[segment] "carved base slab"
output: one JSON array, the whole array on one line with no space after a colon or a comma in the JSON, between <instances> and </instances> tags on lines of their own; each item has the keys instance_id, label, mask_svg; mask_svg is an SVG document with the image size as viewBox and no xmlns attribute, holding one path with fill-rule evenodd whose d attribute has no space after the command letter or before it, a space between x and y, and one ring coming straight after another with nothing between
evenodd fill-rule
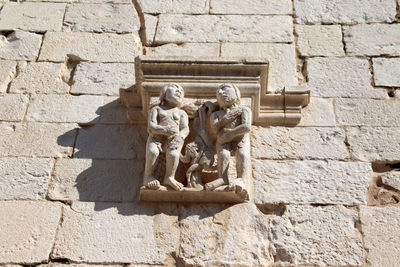
<instances>
[{"instance_id":1,"label":"carved base slab","mask_svg":"<svg viewBox=\"0 0 400 267\"><path fill-rule=\"evenodd\" d=\"M140 190L140 200L144 201L155 202L190 202L205 203L209 202L218 203L241 203L247 201L246 196L241 195L236 193L232 191L225 191L225 186L220 187L213 191L208 191L202 190L200 191L186 187L184 191L176 191L163 186L157 190L153 190L147 189L143 187Z\"/></svg>"}]
</instances>

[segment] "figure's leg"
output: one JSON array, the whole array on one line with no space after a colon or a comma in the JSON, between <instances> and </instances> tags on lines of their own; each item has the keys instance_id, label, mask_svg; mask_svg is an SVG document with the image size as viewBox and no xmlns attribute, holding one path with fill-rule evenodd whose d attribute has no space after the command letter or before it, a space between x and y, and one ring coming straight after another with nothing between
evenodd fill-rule
<instances>
[{"instance_id":1,"label":"figure's leg","mask_svg":"<svg viewBox=\"0 0 400 267\"><path fill-rule=\"evenodd\" d=\"M166 153L166 169L165 176L163 184L171 187L176 190L181 191L183 188L183 184L177 181L176 182L175 175L179 162L181 146L179 149L176 149L172 150L168 149Z\"/></svg>"},{"instance_id":2,"label":"figure's leg","mask_svg":"<svg viewBox=\"0 0 400 267\"><path fill-rule=\"evenodd\" d=\"M251 165L250 152L250 143L245 136L244 138L246 138L243 142L242 146L238 148L237 152L236 153L236 165L237 177L240 178L247 179L249 175Z\"/></svg>"},{"instance_id":3,"label":"figure's leg","mask_svg":"<svg viewBox=\"0 0 400 267\"><path fill-rule=\"evenodd\" d=\"M156 162L160 152L158 146L150 139L152 138L148 138L146 146L146 159L144 177L143 181L143 185L150 189L158 189L160 186L160 182L155 178L152 175L154 171Z\"/></svg>"},{"instance_id":4,"label":"figure's leg","mask_svg":"<svg viewBox=\"0 0 400 267\"><path fill-rule=\"evenodd\" d=\"M206 184L205 187L206 190L213 190L218 187L227 184L229 184L229 179L228 174L230 159L230 152L226 147L217 145L218 163L218 170L219 178L213 181Z\"/></svg>"}]
</instances>

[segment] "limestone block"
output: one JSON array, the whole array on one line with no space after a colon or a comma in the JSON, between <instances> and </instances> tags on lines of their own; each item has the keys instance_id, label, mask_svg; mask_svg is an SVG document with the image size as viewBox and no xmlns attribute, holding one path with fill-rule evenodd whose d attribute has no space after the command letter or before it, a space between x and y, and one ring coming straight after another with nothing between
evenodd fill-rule
<instances>
[{"instance_id":1,"label":"limestone block","mask_svg":"<svg viewBox=\"0 0 400 267\"><path fill-rule=\"evenodd\" d=\"M395 20L396 10L396 5L394 1L388 0L295 0L294 3L296 22L300 24L351 24L377 22L391 22Z\"/></svg>"},{"instance_id":2,"label":"limestone block","mask_svg":"<svg viewBox=\"0 0 400 267\"><path fill-rule=\"evenodd\" d=\"M157 26L158 20L158 18L159 17L146 14L143 15L144 19L144 29L145 43L146 45L150 45L153 43Z\"/></svg>"},{"instance_id":3,"label":"limestone block","mask_svg":"<svg viewBox=\"0 0 400 267\"><path fill-rule=\"evenodd\" d=\"M101 4L106 3L125 4L129 4L133 3L129 0L78 0L78 2L83 3L97 3Z\"/></svg>"},{"instance_id":4,"label":"limestone block","mask_svg":"<svg viewBox=\"0 0 400 267\"><path fill-rule=\"evenodd\" d=\"M42 35L37 34L33 33L18 31L16 31L6 36L0 35L0 59L23 60L27 60L31 61L35 61L39 53L40 46L42 42Z\"/></svg>"},{"instance_id":5,"label":"limestone block","mask_svg":"<svg viewBox=\"0 0 400 267\"><path fill-rule=\"evenodd\" d=\"M157 14L162 13L185 14L205 14L209 12L209 1L207 0L188 1L184 0L138 0L138 4L139 4L143 13Z\"/></svg>"},{"instance_id":6,"label":"limestone block","mask_svg":"<svg viewBox=\"0 0 400 267\"><path fill-rule=\"evenodd\" d=\"M95 94L118 95L121 88L126 89L133 86L135 83L135 69L134 64L128 63L129 64L119 63L111 63L107 64L82 62L77 65L73 79L73 84L71 87L71 93L80 94Z\"/></svg>"},{"instance_id":7,"label":"limestone block","mask_svg":"<svg viewBox=\"0 0 400 267\"><path fill-rule=\"evenodd\" d=\"M96 32L131 33L139 30L139 19L135 10L132 5L92 4L73 4L67 6L63 26L63 32Z\"/></svg>"},{"instance_id":8,"label":"limestone block","mask_svg":"<svg viewBox=\"0 0 400 267\"><path fill-rule=\"evenodd\" d=\"M265 58L269 60L268 81L268 90L273 91L273 92L279 88L281 89L286 86L298 84L296 68L296 58L294 45L290 44L263 44L259 43L255 44L249 43L223 43L221 47L221 57L227 57L252 58L254 57L259 58Z\"/></svg>"},{"instance_id":9,"label":"limestone block","mask_svg":"<svg viewBox=\"0 0 400 267\"><path fill-rule=\"evenodd\" d=\"M374 161L398 161L400 158L400 144L398 141L400 137L400 128L394 127L359 127L361 128L352 127L346 129L347 139L348 140L351 157L356 160L373 162Z\"/></svg>"},{"instance_id":10,"label":"limestone block","mask_svg":"<svg viewBox=\"0 0 400 267\"><path fill-rule=\"evenodd\" d=\"M340 206L311 207L311 206L302 205L300 206L287 206L285 212L282 217L274 217L271 222L271 231L270 235L274 237L271 243L271 248L272 249L276 265L283 264L314 266L348 266L363 265L363 252L361 234L354 225L358 220L357 211Z\"/></svg>"},{"instance_id":11,"label":"limestone block","mask_svg":"<svg viewBox=\"0 0 400 267\"><path fill-rule=\"evenodd\" d=\"M24 2L20 3L14 2L7 2L1 11L0 22L0 31L20 29L21 30L40 32L51 31L60 31L61 29L66 4L62 3L38 3ZM42 10L39 13L38 10Z\"/></svg>"},{"instance_id":12,"label":"limestone block","mask_svg":"<svg viewBox=\"0 0 400 267\"><path fill-rule=\"evenodd\" d=\"M196 57L215 57L213 58L219 57L220 44L216 43L185 43L181 44L166 44L161 46L153 47L146 47L146 55L158 57L156 56L182 56L191 57L189 56Z\"/></svg>"},{"instance_id":13,"label":"limestone block","mask_svg":"<svg viewBox=\"0 0 400 267\"><path fill-rule=\"evenodd\" d=\"M54 238L61 214L61 206L59 203L22 201L2 201L0 204L0 213L1 217L0 224L1 231L0 232L0 263L8 263L35 264L47 261L53 245Z\"/></svg>"},{"instance_id":14,"label":"limestone block","mask_svg":"<svg viewBox=\"0 0 400 267\"><path fill-rule=\"evenodd\" d=\"M400 118L398 115L400 112L400 101L396 100L382 100L360 99L336 99L334 104L337 121L339 125L350 126L400 126Z\"/></svg>"},{"instance_id":15,"label":"limestone block","mask_svg":"<svg viewBox=\"0 0 400 267\"><path fill-rule=\"evenodd\" d=\"M140 40L137 34L112 34L108 33L98 34L94 33L68 32L47 32L45 35L44 41L39 59L42 61L47 61L64 62L67 55L84 60L96 62L134 62L135 57L141 53L141 47Z\"/></svg>"},{"instance_id":16,"label":"limestone block","mask_svg":"<svg viewBox=\"0 0 400 267\"><path fill-rule=\"evenodd\" d=\"M356 58L317 58L309 58L307 61L308 86L313 96L330 97L346 97L369 98L387 98L386 90L380 89L374 89L371 84L371 73L370 73L368 60Z\"/></svg>"},{"instance_id":17,"label":"limestone block","mask_svg":"<svg viewBox=\"0 0 400 267\"><path fill-rule=\"evenodd\" d=\"M369 163L330 161L286 161L280 162L253 160L253 175L255 182L254 186L255 190L255 204L283 203L294 204L311 204L315 203L324 204L340 204L349 205L366 204L366 194L370 178L369 172L371 168Z\"/></svg>"},{"instance_id":18,"label":"limestone block","mask_svg":"<svg viewBox=\"0 0 400 267\"><path fill-rule=\"evenodd\" d=\"M24 93L47 94L63 94L68 92L69 86L62 75L62 71L65 67L65 65L61 64L46 62L30 62L28 63L20 63L18 66L18 75L11 84L10 88L10 92L15 93Z\"/></svg>"},{"instance_id":19,"label":"limestone block","mask_svg":"<svg viewBox=\"0 0 400 267\"><path fill-rule=\"evenodd\" d=\"M135 160L103 160L81 159L59 159L56 163L52 181L49 187L49 198L53 200L67 200L120 202L125 201L135 201L137 193L142 185L142 181L144 162Z\"/></svg>"},{"instance_id":20,"label":"limestone block","mask_svg":"<svg viewBox=\"0 0 400 267\"><path fill-rule=\"evenodd\" d=\"M321 98L312 97L309 105L302 109L302 117L300 123L296 126L336 126L334 111L333 110L333 104L331 99Z\"/></svg>"},{"instance_id":21,"label":"limestone block","mask_svg":"<svg viewBox=\"0 0 400 267\"><path fill-rule=\"evenodd\" d=\"M383 55L400 56L400 24L361 24L359 25L349 26L343 28L344 34L344 40L346 44L346 50L348 55L357 56L374 56Z\"/></svg>"},{"instance_id":22,"label":"limestone block","mask_svg":"<svg viewBox=\"0 0 400 267\"><path fill-rule=\"evenodd\" d=\"M379 177L381 178L383 184L386 185L387 185L395 189L396 190L400 191L400 171L393 171L385 173Z\"/></svg>"},{"instance_id":23,"label":"limestone block","mask_svg":"<svg viewBox=\"0 0 400 267\"><path fill-rule=\"evenodd\" d=\"M376 86L400 87L400 58L373 58L374 80Z\"/></svg>"},{"instance_id":24,"label":"limestone block","mask_svg":"<svg viewBox=\"0 0 400 267\"><path fill-rule=\"evenodd\" d=\"M54 157L64 157L72 154L72 148L74 144L76 134L75 125L73 124L59 124L37 123L0 123L0 156L4 157L7 156Z\"/></svg>"},{"instance_id":25,"label":"limestone block","mask_svg":"<svg viewBox=\"0 0 400 267\"><path fill-rule=\"evenodd\" d=\"M145 154L145 147L148 135L145 126L131 125L97 125L90 127L80 129L76 143L74 157L79 158L114 159L129 159L144 160Z\"/></svg>"},{"instance_id":26,"label":"limestone block","mask_svg":"<svg viewBox=\"0 0 400 267\"><path fill-rule=\"evenodd\" d=\"M0 158L0 177L3 177L0 180L0 200L25 199L40 200L45 198L47 192L48 184L53 166L53 160L46 158L23 158L19 157L17 158Z\"/></svg>"},{"instance_id":27,"label":"limestone block","mask_svg":"<svg viewBox=\"0 0 400 267\"><path fill-rule=\"evenodd\" d=\"M305 25L296 25L295 29L298 36L297 46L299 50L301 56L344 56L341 27L340 25L317 25L313 26Z\"/></svg>"},{"instance_id":28,"label":"limestone block","mask_svg":"<svg viewBox=\"0 0 400 267\"><path fill-rule=\"evenodd\" d=\"M114 124L130 124L130 121L128 120L127 111L126 107L121 103L120 99L121 98L109 96L111 97L103 97L103 107L102 105L99 121L99 123Z\"/></svg>"},{"instance_id":29,"label":"limestone block","mask_svg":"<svg viewBox=\"0 0 400 267\"><path fill-rule=\"evenodd\" d=\"M2 93L6 92L9 84L12 79L13 79L16 72L16 68L17 64L15 61L4 60L0 60L0 93Z\"/></svg>"},{"instance_id":30,"label":"limestone block","mask_svg":"<svg viewBox=\"0 0 400 267\"><path fill-rule=\"evenodd\" d=\"M400 207L368 207L360 206L360 216L364 238L364 246L368 252L367 257L367 263L373 266L397 266L400 261L400 234L398 230L400 226Z\"/></svg>"},{"instance_id":31,"label":"limestone block","mask_svg":"<svg viewBox=\"0 0 400 267\"><path fill-rule=\"evenodd\" d=\"M262 14L271 15L288 14L292 14L292 4L290 0L244 0L240 1L230 0L211 0L210 5L210 13L213 14Z\"/></svg>"},{"instance_id":32,"label":"limestone block","mask_svg":"<svg viewBox=\"0 0 400 267\"><path fill-rule=\"evenodd\" d=\"M56 237L52 258L65 258L75 262L96 263L119 263L123 262L157 264L162 264L169 254L176 251L179 238L177 211L171 206L158 206L162 212L157 212L157 208L151 205L131 203L97 202L74 202L71 207L64 208L63 221Z\"/></svg>"},{"instance_id":33,"label":"limestone block","mask_svg":"<svg viewBox=\"0 0 400 267\"><path fill-rule=\"evenodd\" d=\"M100 113L99 109L102 104L102 97L98 96L80 95L82 96L60 95L35 95L31 97L31 101L27 113L26 117L28 121L51 122L70 122L85 123L94 122Z\"/></svg>"},{"instance_id":34,"label":"limestone block","mask_svg":"<svg viewBox=\"0 0 400 267\"><path fill-rule=\"evenodd\" d=\"M248 16L228 15L224 16L210 15L191 16L179 15L160 15L155 38L155 42L159 43L178 42L270 42L293 42L292 18L289 16ZM213 30L210 30L211 25Z\"/></svg>"},{"instance_id":35,"label":"limestone block","mask_svg":"<svg viewBox=\"0 0 400 267\"><path fill-rule=\"evenodd\" d=\"M265 220L263 214L258 211L254 204L246 203L248 204L238 204L230 207L209 205L205 206L194 205L187 208L182 208L180 218L184 218L180 221L181 231L181 244L178 258L182 258L183 262L189 266L269 266L273 263L273 259L268 249L270 245L268 232L269 228L269 222Z\"/></svg>"},{"instance_id":36,"label":"limestone block","mask_svg":"<svg viewBox=\"0 0 400 267\"><path fill-rule=\"evenodd\" d=\"M284 127L253 127L252 132L252 154L253 158L264 159L346 159L348 156L344 141L345 137L344 131L340 128L328 127L319 128L311 127L286 128Z\"/></svg>"},{"instance_id":37,"label":"limestone block","mask_svg":"<svg viewBox=\"0 0 400 267\"><path fill-rule=\"evenodd\" d=\"M28 96L24 95L8 94L0 94L0 120L7 121L20 121L23 119L29 100Z\"/></svg>"}]
</instances>

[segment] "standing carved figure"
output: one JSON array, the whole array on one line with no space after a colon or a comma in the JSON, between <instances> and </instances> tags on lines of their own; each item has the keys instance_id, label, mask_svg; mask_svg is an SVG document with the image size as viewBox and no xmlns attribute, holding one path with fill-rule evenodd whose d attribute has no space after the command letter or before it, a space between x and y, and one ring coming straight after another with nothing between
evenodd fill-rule
<instances>
[{"instance_id":1,"label":"standing carved figure","mask_svg":"<svg viewBox=\"0 0 400 267\"><path fill-rule=\"evenodd\" d=\"M213 190L222 185L228 185L228 190L234 191L248 195L247 188L250 163L250 138L249 134L251 129L251 111L248 107L241 106L240 99L240 92L238 88L231 84L222 84L217 90L217 99L218 105L214 105L213 110L218 109L210 115L210 124L212 129L217 135L216 148L218 159L218 172L219 178L206 184L205 187L206 190ZM235 153L236 159L236 167L237 177L234 179L229 179L228 175L231 153Z\"/></svg>"},{"instance_id":2,"label":"standing carved figure","mask_svg":"<svg viewBox=\"0 0 400 267\"><path fill-rule=\"evenodd\" d=\"M144 178L144 186L149 189L159 189L161 184L154 176L154 172L157 167L156 163L160 153L165 153L166 162L164 179L161 185L168 186L179 191L183 190L183 184L179 182L175 179L175 175L179 162L180 154L185 138L189 135L188 117L185 111L180 108L182 104L184 96L183 88L179 84L172 83L163 87L160 94L159 102L151 106L148 119L148 131L149 135L146 146L146 158Z\"/></svg>"}]
</instances>

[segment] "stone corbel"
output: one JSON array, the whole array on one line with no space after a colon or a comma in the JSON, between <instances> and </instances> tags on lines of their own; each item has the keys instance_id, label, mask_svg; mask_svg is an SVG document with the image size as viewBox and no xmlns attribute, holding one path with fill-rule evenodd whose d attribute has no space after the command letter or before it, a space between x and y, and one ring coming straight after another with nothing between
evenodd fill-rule
<instances>
[{"instance_id":1,"label":"stone corbel","mask_svg":"<svg viewBox=\"0 0 400 267\"><path fill-rule=\"evenodd\" d=\"M137 58L135 66L136 80L136 86L132 89L120 90L121 100L128 109L128 118L135 123L146 123L149 104L157 98L162 87L167 83L175 82L181 84L185 91L185 98L193 102L210 100L215 99L215 90L220 84L227 83L235 84L240 89L244 105L248 106L253 114L253 124L260 125L270 125L293 126L300 122L302 108L308 105L310 100L310 91L301 87L287 87L280 93L270 93L267 88L269 60L240 60L219 58L215 59L180 58L158 58L143 56Z\"/></svg>"}]
</instances>

